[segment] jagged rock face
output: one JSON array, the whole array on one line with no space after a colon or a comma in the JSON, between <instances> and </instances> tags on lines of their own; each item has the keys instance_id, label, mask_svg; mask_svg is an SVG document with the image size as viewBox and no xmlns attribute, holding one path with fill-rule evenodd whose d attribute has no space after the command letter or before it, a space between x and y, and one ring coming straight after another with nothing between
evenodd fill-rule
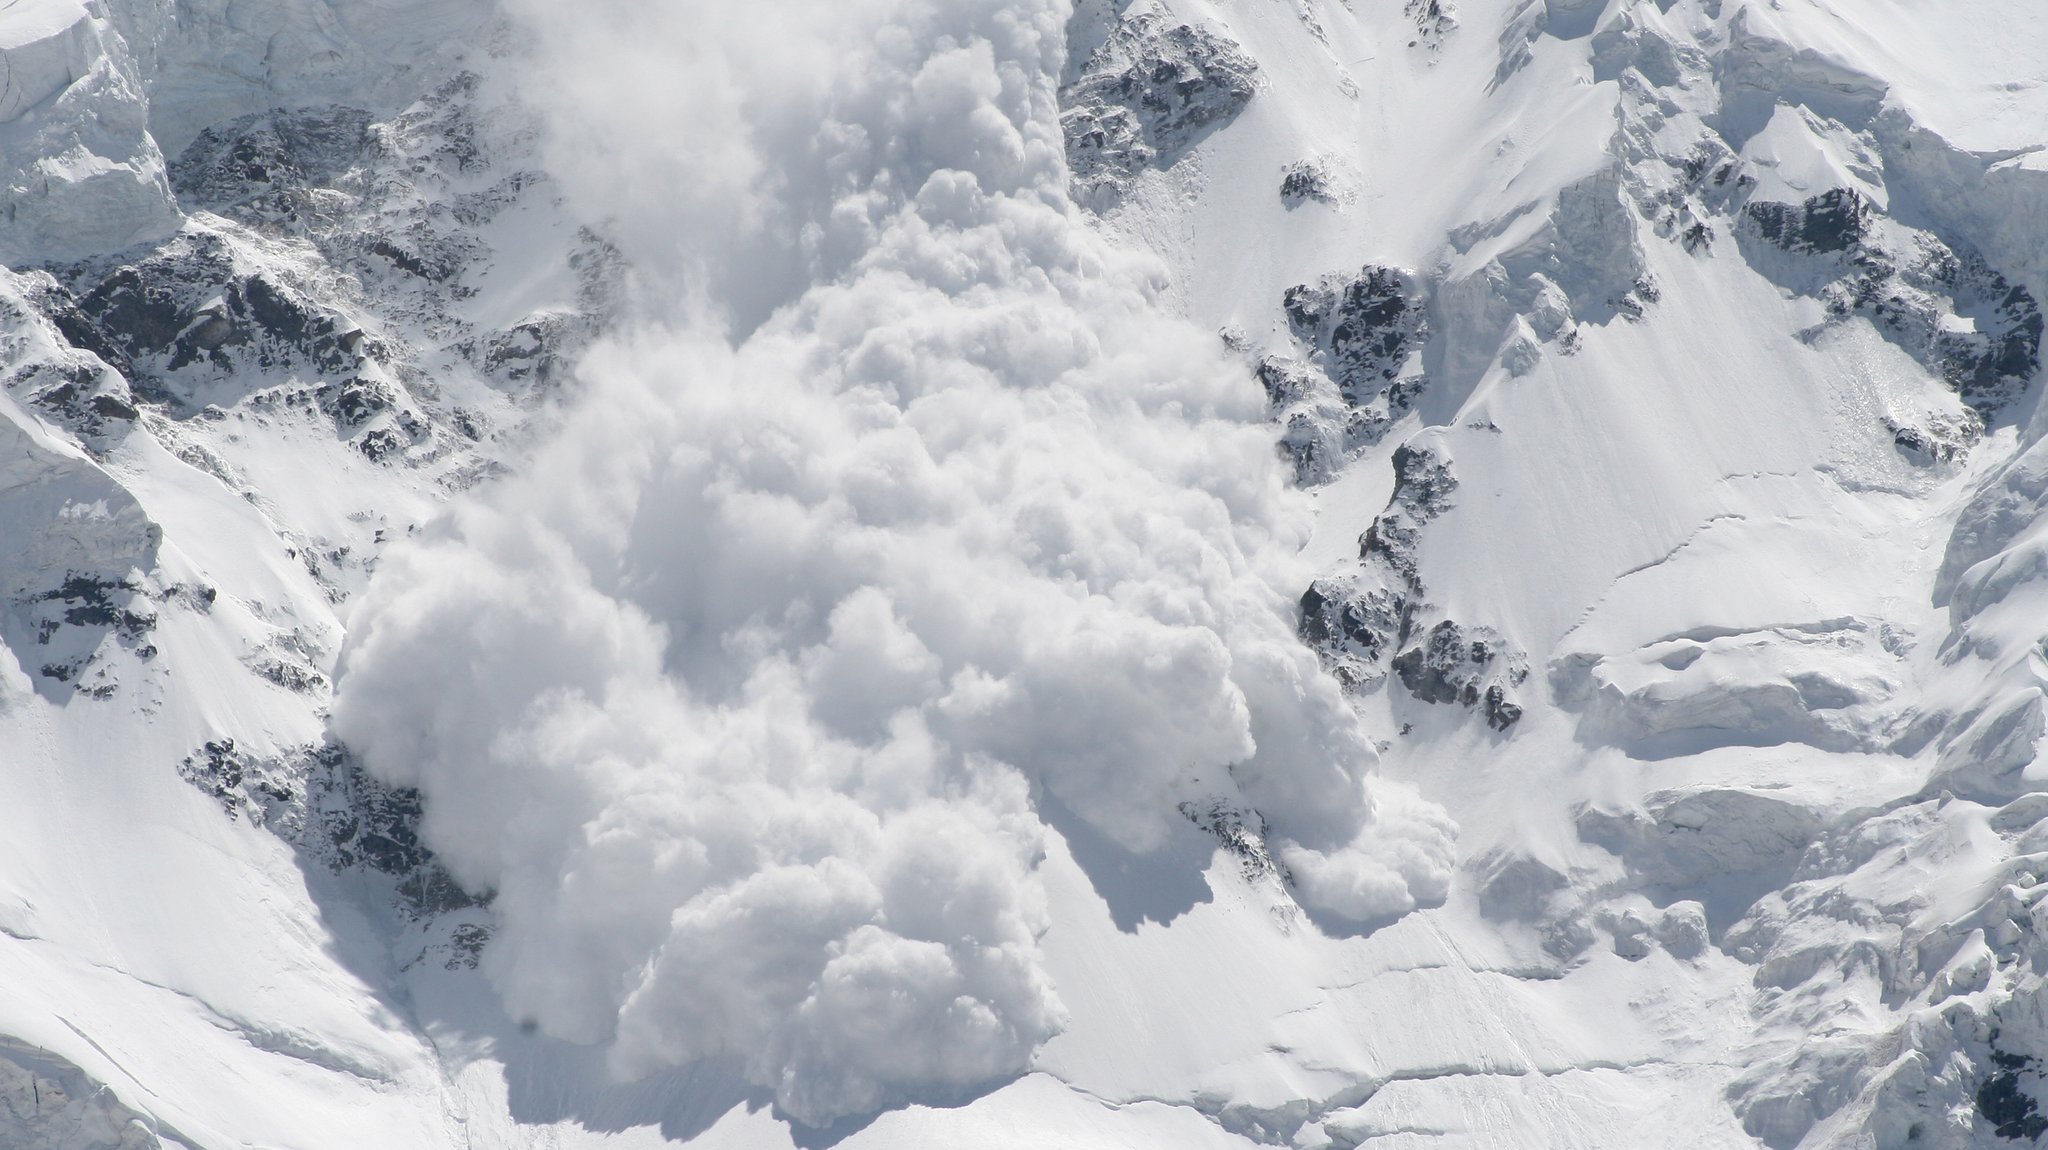
<instances>
[{"instance_id":1,"label":"jagged rock face","mask_svg":"<svg viewBox=\"0 0 2048 1150\"><path fill-rule=\"evenodd\" d=\"M191 214L173 235L116 253L10 274L0 299L7 392L93 454L109 453L140 431L232 488L247 486L236 457L253 445L239 430L251 424L305 429L372 465L423 470L448 489L470 485L497 465L483 452L488 439L516 423L565 376L567 359L594 336L620 265L594 234L563 228L562 297L496 325L472 320L500 250L481 236L502 213L528 211L547 201L546 181L501 144L522 129L486 122L475 73L462 72L395 118L334 106L262 112L202 131L169 172L180 206ZM27 668L45 689L110 699L118 689L117 663L153 660L155 608L180 582L157 573L155 541L116 545L97 525L141 539L133 497L88 461L59 462L39 447L15 452L25 476L5 497L30 522L48 520L62 529L10 533L8 598L15 651L36 651ZM338 599L367 573L365 552L389 537L376 528L347 543L321 531L288 540L287 549ZM313 699L324 696L328 682L304 652L265 643L244 664L272 684ZM88 499L56 495L81 483L105 489Z\"/></svg>"},{"instance_id":2,"label":"jagged rock face","mask_svg":"<svg viewBox=\"0 0 2048 1150\"><path fill-rule=\"evenodd\" d=\"M2024 285L2014 284L1973 252L1959 253L1933 235L1894 224L1857 190L1836 188L1795 205L1756 200L1745 205L1738 238L1753 237L1787 253L1810 257L1793 265L1759 261L1804 290L1817 292L1835 322L1854 314L1865 316L1951 387L1984 419L1995 419L2038 375L2044 320L2036 299ZM1928 450L1915 443L1901 443L1906 449Z\"/></svg>"},{"instance_id":3,"label":"jagged rock face","mask_svg":"<svg viewBox=\"0 0 2048 1150\"><path fill-rule=\"evenodd\" d=\"M1428 387L1418 360L1429 333L1425 292L1417 276L1400 268L1367 267L1354 277L1329 276L1314 284L1297 285L1284 293L1283 308L1301 358L1279 353L1262 356L1256 370L1275 419L1284 427L1281 448L1293 465L1297 482L1307 487L1326 482L1361 451L1379 443Z\"/></svg>"},{"instance_id":4,"label":"jagged rock face","mask_svg":"<svg viewBox=\"0 0 2048 1150\"><path fill-rule=\"evenodd\" d=\"M1382 586L1359 587L1356 581L1320 579L1304 592L1299 604L1301 616L1300 630L1303 640L1315 647L1331 670L1349 685L1368 686L1382 678L1390 640L1400 632L1403 602L1391 590Z\"/></svg>"},{"instance_id":5,"label":"jagged rock face","mask_svg":"<svg viewBox=\"0 0 2048 1150\"><path fill-rule=\"evenodd\" d=\"M1203 136L1233 119L1255 95L1257 65L1229 40L1202 26L1172 23L1155 12L1124 16L1084 66L1078 79L1061 91L1062 121L1077 200L1102 209L1114 205L1142 169L1169 166Z\"/></svg>"},{"instance_id":6,"label":"jagged rock face","mask_svg":"<svg viewBox=\"0 0 2048 1150\"><path fill-rule=\"evenodd\" d=\"M1981 439L1985 430L1983 418L1973 410L1956 413L1930 413L1917 420L1903 420L1897 416L1886 416L1885 426L1893 435L1894 444L1903 456L1917 465L1928 466L1961 462Z\"/></svg>"},{"instance_id":7,"label":"jagged rock face","mask_svg":"<svg viewBox=\"0 0 2048 1150\"><path fill-rule=\"evenodd\" d=\"M1452 509L1459 484L1448 459L1430 447L1411 440L1394 450L1395 487L1387 506L1360 539L1359 561L1351 572L1316 580L1299 601L1301 637L1318 651L1326 667L1355 692L1375 691L1392 671L1410 696L1422 702L1478 708L1488 727L1507 732L1524 714L1514 692L1529 676L1526 655L1492 627L1463 625L1447 618L1429 622L1432 610L1422 576L1420 548L1426 525Z\"/></svg>"},{"instance_id":8,"label":"jagged rock face","mask_svg":"<svg viewBox=\"0 0 2048 1150\"><path fill-rule=\"evenodd\" d=\"M1832 189L1797 206L1757 201L1745 206L1745 212L1762 238L1786 251L1810 254L1843 252L1863 244L1872 229L1876 209L1854 190Z\"/></svg>"},{"instance_id":9,"label":"jagged rock face","mask_svg":"<svg viewBox=\"0 0 2048 1150\"><path fill-rule=\"evenodd\" d=\"M1418 276L1404 269L1369 266L1353 277L1330 276L1314 284L1297 285L1286 292L1282 304L1291 332L1336 385L1348 404L1362 406L1388 391L1398 379L1415 371L1414 362L1429 336L1425 290Z\"/></svg>"},{"instance_id":10,"label":"jagged rock face","mask_svg":"<svg viewBox=\"0 0 2048 1150\"><path fill-rule=\"evenodd\" d=\"M1325 375L1303 363L1285 356L1271 355L1261 359L1255 371L1275 418L1284 429L1279 445L1292 467L1297 485L1311 486L1328 481L1344 466L1358 447L1376 441L1377 426L1368 412L1358 411L1345 404Z\"/></svg>"},{"instance_id":11,"label":"jagged rock face","mask_svg":"<svg viewBox=\"0 0 2048 1150\"><path fill-rule=\"evenodd\" d=\"M204 129L171 165L170 174L182 204L259 220L300 232L311 230L322 214L337 215L348 205L336 202L336 192L376 145L371 129L376 117L364 110L344 107L316 107L267 111Z\"/></svg>"},{"instance_id":12,"label":"jagged rock face","mask_svg":"<svg viewBox=\"0 0 2048 1150\"><path fill-rule=\"evenodd\" d=\"M115 689L104 673L107 662L153 657L148 638L156 619L145 588L162 542L162 532L128 491L77 450L34 428L0 418L0 513L11 527L0 538L0 637L55 694L68 695L76 689L103 699Z\"/></svg>"},{"instance_id":13,"label":"jagged rock face","mask_svg":"<svg viewBox=\"0 0 2048 1150\"><path fill-rule=\"evenodd\" d=\"M1458 485L1447 458L1427 447L1409 442L1394 452L1395 488L1387 506L1361 538L1358 568L1344 575L1319 579L1302 596L1300 633L1318 652L1327 667L1349 686L1359 690L1375 687L1385 678L1388 660L1409 640L1425 591L1420 578L1417 549L1422 526L1450 509Z\"/></svg>"},{"instance_id":14,"label":"jagged rock face","mask_svg":"<svg viewBox=\"0 0 2048 1150\"><path fill-rule=\"evenodd\" d=\"M1337 180L1328 163L1320 158L1296 161L1287 167L1280 182L1279 192L1283 205L1291 209L1313 202L1328 205L1339 203L1340 195L1336 186Z\"/></svg>"},{"instance_id":15,"label":"jagged rock face","mask_svg":"<svg viewBox=\"0 0 2048 1150\"><path fill-rule=\"evenodd\" d=\"M1439 450L1412 441L1396 448L1391 461L1396 479L1387 507L1360 538L1360 560L1381 563L1420 592L1419 547L1422 527L1451 509L1459 485L1448 458Z\"/></svg>"},{"instance_id":16,"label":"jagged rock face","mask_svg":"<svg viewBox=\"0 0 2048 1150\"><path fill-rule=\"evenodd\" d=\"M79 849L77 874L134 850L149 866L123 882L233 902L237 912L209 926L217 960L152 978L145 929L79 967L106 979L14 999L0 1025L0 1145L27 1150L149 1150L242 1142L201 1121L199 1136L180 1133L164 1095L205 1096L90 1016L100 1008L133 1018L154 1008L125 994L160 981L241 1050L326 1074L405 1092L406 1058L380 1023L336 1039L335 988L386 977L346 965L364 954L452 976L475 970L495 921L488 897L456 886L419 838L420 795L383 786L320 736L342 633L338 607L363 586L385 547L415 530L445 497L502 469L507 440L566 383L570 359L597 334L622 267L614 251L570 217L535 163L527 112L483 91L458 50L408 78L245 76L309 58L362 63L364 35L397 73L419 66L405 41L478 15L480 4L185 4L41 0L0 9L0 16L0 389L0 765L10 790L49 815L80 782L148 809L115 844ZM9 962L43 946L36 908L57 902L10 885L0 923ZM305 887L340 893L330 908L362 935L337 947ZM427 1126L354 1132L373 1144L427 1145ZM280 1008L261 984L317 970ZM280 1145L322 1139L317 1123L253 1137ZM189 781L216 801L151 790L159 773ZM229 864L209 877L183 853L198 842ZM66 1058L49 1044L92 1029L99 1037ZM272 107L283 90L324 95L307 106ZM253 56L218 55L193 43L255 45ZM214 980L214 973L266 965L272 975ZM162 904L151 912L175 934L180 912ZM156 755L158 771L131 771L139 753ZM271 948L300 952L282 963L254 957ZM135 846L174 824L171 844ZM184 152L166 165L157 132ZM180 1055L218 1067L224 1052ZM32 1017L38 1000L68 1019Z\"/></svg>"},{"instance_id":17,"label":"jagged rock face","mask_svg":"<svg viewBox=\"0 0 2048 1150\"><path fill-rule=\"evenodd\" d=\"M1412 24L1415 38L1408 42L1409 47L1433 50L1439 47L1442 40L1457 28L1455 8L1444 0L1407 0L1403 8L1403 14Z\"/></svg>"},{"instance_id":18,"label":"jagged rock face","mask_svg":"<svg viewBox=\"0 0 2048 1150\"><path fill-rule=\"evenodd\" d=\"M1417 698L1428 703L1456 703L1470 707L1484 702L1483 713L1489 727L1505 732L1522 717L1523 708L1510 701L1509 690L1524 683L1529 671L1493 631L1478 628L1469 632L1448 619L1434 625L1417 645L1396 656L1391 665L1406 689Z\"/></svg>"},{"instance_id":19,"label":"jagged rock face","mask_svg":"<svg viewBox=\"0 0 2048 1150\"><path fill-rule=\"evenodd\" d=\"M356 361L343 336L356 331L349 343L360 345L360 332L343 317L323 313L296 287L248 262L238 263L233 246L224 236L186 233L137 263L123 265L96 279L91 271L79 278L79 295L51 301L66 317L67 338L83 350L94 350L139 386L145 396L188 416L218 396L233 404L225 389L267 380L340 374Z\"/></svg>"},{"instance_id":20,"label":"jagged rock face","mask_svg":"<svg viewBox=\"0 0 2048 1150\"><path fill-rule=\"evenodd\" d=\"M388 884L408 928L403 959L407 966L432 959L447 970L474 969L491 932L490 892L475 894L462 889L420 839L422 798L416 789L390 787L373 778L344 747L331 743L294 747L268 757L240 749L232 737L210 740L178 763L177 775L215 800L228 816L268 830L288 842L307 864L336 874L367 873Z\"/></svg>"},{"instance_id":21,"label":"jagged rock face","mask_svg":"<svg viewBox=\"0 0 2048 1150\"><path fill-rule=\"evenodd\" d=\"M1167 267L1158 302L1227 337L1316 528L1293 581L1300 637L1347 688L1388 769L1462 822L1449 905L1351 933L1294 905L1305 882L1257 809L1194 801L1157 855L1088 857L1048 835L1054 950L1075 1018L1019 1082L829 1130L846 1148L1040 1138L1145 1147L1665 1144L1986 1149L2048 1135L2048 875L2047 448L2039 405L2048 223L2037 78L2048 29L2033 9L1686 0L1361 4L1084 0L1058 125L1077 203ZM492 1015L434 1016L452 999L480 1001L503 906L454 882L433 851L429 798L377 782L323 732L353 600L448 498L526 462L534 414L573 400L575 367L619 304L624 256L570 213L522 114L495 101L485 0L16 0L0 18L0 658L0 1147L609 1145L647 1133L785 1148L787 1117L703 1062L688 1077L610 1088L596 1063ZM1252 523L1275 494L1206 459L1162 461ZM204 937L155 966L147 929L191 895ZM1393 860L1421 852L1392 800L1360 841ZM900 971L850 947L837 990L887 988ZM954 720L1010 688L964 674L949 699ZM931 251L956 241L932 184ZM1188 597L1185 620L1245 609ZM550 100L549 80L495 76Z\"/></svg>"}]
</instances>

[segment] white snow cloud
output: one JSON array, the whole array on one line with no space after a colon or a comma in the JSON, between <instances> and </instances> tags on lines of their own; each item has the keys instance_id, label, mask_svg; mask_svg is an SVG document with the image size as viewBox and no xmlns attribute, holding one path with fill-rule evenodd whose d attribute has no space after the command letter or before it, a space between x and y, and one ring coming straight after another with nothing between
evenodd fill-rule
<instances>
[{"instance_id":1,"label":"white snow cloud","mask_svg":"<svg viewBox=\"0 0 2048 1150\"><path fill-rule=\"evenodd\" d=\"M503 924L485 963L509 1010L568 1040L606 1044L625 1076L714 1054L737 1056L798 1120L822 1122L915 1098L936 1100L1022 1069L1064 1016L1038 952L1049 917L1035 873L1046 832L1031 803L1038 787L1133 851L1158 845L1186 802L1255 806L1313 906L1363 921L1443 898L1452 830L1439 810L1367 779L1376 758L1354 714L1291 628L1306 504L1286 483L1257 387L1200 331L1161 307L1154 267L1104 245L1068 204L1055 100L1066 0L784 0L764 5L541 4L524 4L558 172L639 264L641 319L589 357L576 406L530 468L389 557L355 617L332 722L376 772L426 792L425 835L463 882L496 889Z\"/></svg>"}]
</instances>

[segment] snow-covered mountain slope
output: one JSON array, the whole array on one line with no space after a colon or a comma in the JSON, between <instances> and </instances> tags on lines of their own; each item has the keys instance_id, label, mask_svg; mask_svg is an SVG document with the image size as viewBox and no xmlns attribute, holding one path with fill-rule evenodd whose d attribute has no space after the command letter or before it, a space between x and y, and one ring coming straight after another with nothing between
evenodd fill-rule
<instances>
[{"instance_id":1,"label":"snow-covered mountain slope","mask_svg":"<svg viewBox=\"0 0 2048 1150\"><path fill-rule=\"evenodd\" d=\"M1998 1147L2048 1136L2048 850L2042 313L2048 270L2048 15L2032 4L1819 0L782 0L765 6L460 0L0 0L0 1147L242 1147Z\"/></svg>"}]
</instances>

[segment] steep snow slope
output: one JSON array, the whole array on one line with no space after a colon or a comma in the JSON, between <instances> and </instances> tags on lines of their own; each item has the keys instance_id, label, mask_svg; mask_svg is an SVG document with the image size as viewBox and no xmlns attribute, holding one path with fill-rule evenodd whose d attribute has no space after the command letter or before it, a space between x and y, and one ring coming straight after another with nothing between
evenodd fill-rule
<instances>
[{"instance_id":1,"label":"steep snow slope","mask_svg":"<svg viewBox=\"0 0 2048 1150\"><path fill-rule=\"evenodd\" d=\"M2027 426L2040 364L2039 123L2023 101L2043 66L1999 25L1870 10L1462 5L1450 32L1322 15L1315 29L1275 9L1201 11L1243 43L1272 84L1194 166L1167 168L1109 222L1172 256L1188 307L1262 360L1268 380L1323 372L1342 387L1355 363L1291 286L1401 266L1401 293L1426 301L1434 343L1358 418L1276 392L1321 451L1363 454L1324 488L1315 554L1334 567L1304 600L1304 629L1396 736L1383 761L1453 809L1479 913L1574 973L1684 958L1661 980L1748 1010L1747 1027L1694 1039L1747 1133L1770 1144L1960 1144L2033 1134L2030 933L1996 923L2000 883L2028 884L2024 777L2037 733L2034 685L2009 669L2038 638L2028 626L1994 633L1974 612L2025 585L1976 524L1990 514L2027 518L2006 471L2038 434ZM1338 324L1413 335L1365 290ZM1672 947L1673 913L1691 905L1716 945ZM1289 205L1284 182L1299 170L1327 171L1331 193ZM1604 1022L1639 1012L1624 993L1587 1011ZM1353 99L1344 71L1370 56L1375 76ZM1923 43L1972 61L1943 71ZM1528 1128L1501 1144L1550 1144Z\"/></svg>"},{"instance_id":2,"label":"steep snow slope","mask_svg":"<svg viewBox=\"0 0 2048 1150\"><path fill-rule=\"evenodd\" d=\"M2048 290L2048 18L2027 3L1217 0L796 4L748 10L413 1L209 4L0 2L0 365L0 1146L53 1146L2003 1146L2048 1134L2043 766L2041 295Z\"/></svg>"}]
</instances>

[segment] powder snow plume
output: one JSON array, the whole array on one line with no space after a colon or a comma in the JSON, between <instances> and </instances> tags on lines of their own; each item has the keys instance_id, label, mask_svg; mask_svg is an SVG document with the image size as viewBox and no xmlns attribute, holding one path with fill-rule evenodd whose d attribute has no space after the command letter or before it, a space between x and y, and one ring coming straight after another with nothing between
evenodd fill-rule
<instances>
[{"instance_id":1,"label":"powder snow plume","mask_svg":"<svg viewBox=\"0 0 2048 1150\"><path fill-rule=\"evenodd\" d=\"M942 1100L1021 1071L1065 1016L1038 949L1050 919L1036 873L1048 836L1033 804L1048 795L1133 852L1157 847L1188 803L1255 809L1302 902L1336 919L1374 920L1444 899L1454 830L1436 807L1369 777L1376 756L1350 707L1294 633L1290 600L1308 508L1286 481L1258 389L1206 333L1163 309L1154 266L1109 248L1069 205L1055 99L1069 5L1062 0L791 0L749 5L528 4L532 87L573 198L636 262L639 319L588 357L574 404L532 466L388 558L354 619L332 723L376 773L426 794L425 836L465 884L495 890L502 924L484 963L509 1012L561 1038L606 1046L626 1078L710 1056L731 1056L797 1120L816 1124L909 1100Z\"/></svg>"}]
</instances>

